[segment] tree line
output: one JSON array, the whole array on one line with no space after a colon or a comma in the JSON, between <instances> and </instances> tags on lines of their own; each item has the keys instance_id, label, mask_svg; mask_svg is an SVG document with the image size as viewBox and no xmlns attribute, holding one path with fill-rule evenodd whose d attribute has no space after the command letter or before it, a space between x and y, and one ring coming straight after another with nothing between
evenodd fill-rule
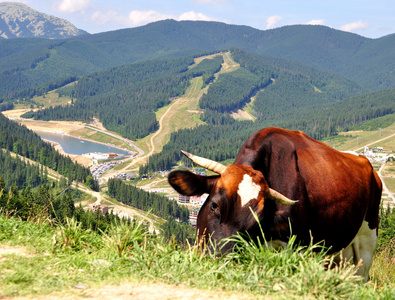
<instances>
[{"instance_id":1,"label":"tree line","mask_svg":"<svg viewBox=\"0 0 395 300\"><path fill-rule=\"evenodd\" d=\"M103 215L99 208L96 212L84 210L81 206L75 206L75 195L69 191L58 196L55 196L50 184L41 184L35 188L28 186L20 189L14 184L7 189L2 176L0 176L0 214L4 214L8 217L16 217L24 221L47 220L62 224L66 223L68 219L74 218L80 223L82 228L99 232L97 233L105 232L110 225L115 222L129 222L131 221L121 219L116 215L111 212L107 212Z\"/></svg>"},{"instance_id":2,"label":"tree line","mask_svg":"<svg viewBox=\"0 0 395 300\"><path fill-rule=\"evenodd\" d=\"M158 109L170 103L172 98L182 95L188 86L191 78L197 76L203 76L206 82L210 81L221 66L222 56L212 59L204 60L197 66L188 70L193 63L193 56L175 60L157 61L152 61L119 67L99 72L80 78L76 84L66 92L76 97L76 101L69 105L53 107L38 111L25 113L22 117L46 120L80 120L88 123L95 117L99 118L105 127L120 134L125 137L132 139L141 138L157 130L158 126L155 113Z\"/></svg>"},{"instance_id":3,"label":"tree line","mask_svg":"<svg viewBox=\"0 0 395 300\"><path fill-rule=\"evenodd\" d=\"M120 202L144 211L148 211L167 220L168 221L161 225L162 236L167 240L173 238L180 243L185 243L187 239L191 243L193 243L195 239L195 229L189 225L189 210L184 206L178 205L176 201L154 193L150 193L135 187L117 179L109 179L108 184L108 192L110 196L116 199Z\"/></svg>"},{"instance_id":4,"label":"tree line","mask_svg":"<svg viewBox=\"0 0 395 300\"><path fill-rule=\"evenodd\" d=\"M202 96L199 103L201 108L213 110L225 113L225 112L230 113L242 108L246 103L251 101L251 97L258 91L271 84L270 77L264 78L259 78L244 68L240 68L235 71L228 73L220 74L215 83L210 86L207 93Z\"/></svg>"},{"instance_id":5,"label":"tree line","mask_svg":"<svg viewBox=\"0 0 395 300\"><path fill-rule=\"evenodd\" d=\"M61 154L57 151L49 144L43 141L37 134L23 126L9 120L0 113L0 147L16 154L23 156L39 163L67 177L71 181L75 180L79 182L88 184L90 188L97 190L99 189L98 182L94 180L89 169L73 161L68 157Z\"/></svg>"},{"instance_id":6,"label":"tree line","mask_svg":"<svg viewBox=\"0 0 395 300\"><path fill-rule=\"evenodd\" d=\"M293 130L302 130L308 135L316 139L322 139L336 134L340 131L346 131L364 122L395 113L393 102L395 95L395 89L353 97L340 101L318 106L308 106L260 118L255 121L236 121L228 115L212 111L206 111L200 118L207 123L192 129L180 130L171 134L170 139L161 152L150 157L148 163L139 169L140 175L161 170L169 170L181 160L185 166L190 166L190 162L181 155L180 150L185 150L194 154L218 161L222 161L235 158L239 150L247 138L254 132L265 127L276 126ZM387 122L381 118L372 129L377 129L385 126L379 122Z\"/></svg>"},{"instance_id":7,"label":"tree line","mask_svg":"<svg viewBox=\"0 0 395 300\"><path fill-rule=\"evenodd\" d=\"M7 189L14 184L20 189L27 186L35 187L42 184L46 184L48 182L47 178L46 169L40 168L36 165L24 162L18 155L15 159L8 151L0 151L0 175L4 180L4 185Z\"/></svg>"},{"instance_id":8,"label":"tree line","mask_svg":"<svg viewBox=\"0 0 395 300\"><path fill-rule=\"evenodd\" d=\"M154 193L150 193L135 187L117 179L109 179L108 184L108 192L110 196L116 199L120 202L144 211L149 211L158 216L167 220L172 219L178 219L182 222L188 222L189 218L189 213L187 208L183 206L179 206L176 201L171 200L164 196L158 195Z\"/></svg>"}]
</instances>

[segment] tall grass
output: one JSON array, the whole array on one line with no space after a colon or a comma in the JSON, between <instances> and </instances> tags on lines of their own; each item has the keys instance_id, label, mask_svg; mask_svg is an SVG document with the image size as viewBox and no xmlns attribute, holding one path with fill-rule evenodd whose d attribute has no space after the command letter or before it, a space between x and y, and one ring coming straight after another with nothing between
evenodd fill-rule
<instances>
[{"instance_id":1,"label":"tall grass","mask_svg":"<svg viewBox=\"0 0 395 300\"><path fill-rule=\"evenodd\" d=\"M129 253L143 241L147 239L147 231L143 227L143 223L141 222L134 221L130 224L127 222L121 221L117 221L112 224L106 232L102 232L102 241L109 251L115 251L118 257L123 257Z\"/></svg>"},{"instance_id":2,"label":"tall grass","mask_svg":"<svg viewBox=\"0 0 395 300\"><path fill-rule=\"evenodd\" d=\"M82 224L77 222L74 218L66 218L65 224L59 223L56 229L56 231L53 237L54 250L60 249L65 250L80 250L89 246L89 241L92 236L91 234L91 230L87 230L83 229Z\"/></svg>"},{"instance_id":3,"label":"tall grass","mask_svg":"<svg viewBox=\"0 0 395 300\"><path fill-rule=\"evenodd\" d=\"M150 280L171 284L180 284L202 289L236 291L250 294L252 298L268 296L275 299L304 299L308 298L331 299L391 299L395 296L394 273L391 268L378 285L375 273L372 283L366 284L361 283L361 278L355 275L356 267L351 265L334 266L325 249L318 245L303 247L296 245L293 238L285 249L277 250L265 247L265 243L254 243L240 236L231 237L228 241L237 243L235 251L222 256L215 253L207 254L201 251L199 245L180 246L175 241L166 241L148 233L147 229L138 222L131 224L115 224L106 231L100 234L88 231L81 234L78 224L71 220L65 225L53 228L45 224L39 225L8 218L0 217L0 244L25 245L30 253L26 256L6 255L0 264L0 296L37 295L47 295L55 292L72 293L71 287L81 284L89 288L94 286L140 280ZM377 270L384 268L384 265L377 266Z\"/></svg>"},{"instance_id":4,"label":"tall grass","mask_svg":"<svg viewBox=\"0 0 395 300\"><path fill-rule=\"evenodd\" d=\"M390 285L395 285L395 237L387 244L377 253L375 258L373 261L370 274L379 288L384 288Z\"/></svg>"}]
</instances>

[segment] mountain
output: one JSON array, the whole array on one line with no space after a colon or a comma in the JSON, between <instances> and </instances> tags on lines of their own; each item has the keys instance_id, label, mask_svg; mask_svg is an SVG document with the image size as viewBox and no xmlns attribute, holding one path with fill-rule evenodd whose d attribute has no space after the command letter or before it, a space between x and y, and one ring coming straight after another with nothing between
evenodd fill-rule
<instances>
[{"instance_id":1,"label":"mountain","mask_svg":"<svg viewBox=\"0 0 395 300\"><path fill-rule=\"evenodd\" d=\"M366 94L368 90L343 77L314 69L291 61L251 54L242 50L235 49L227 54L228 60L230 56L240 67L233 71L222 74L213 82L214 74L221 70L224 54L220 54L211 59L206 59L193 68L194 61L193 56L171 60L152 60L104 70L85 76L81 76L75 85L56 90L60 94L78 99L73 105L52 107L23 115L22 117L46 120L68 120L89 122L93 117L98 117L106 128L132 140L144 137L158 129L155 112L161 107L170 104L172 98L182 96L185 92L191 79L202 76L205 84L211 82L210 86L200 99L199 105L207 114L203 117L207 123L214 119L220 123L224 115L228 115L241 109L255 97L250 110L258 123L279 123L287 113L293 115L300 110L309 109L317 110L324 105L344 100L352 96ZM287 120L294 119L287 114Z\"/></svg>"},{"instance_id":2,"label":"mountain","mask_svg":"<svg viewBox=\"0 0 395 300\"><path fill-rule=\"evenodd\" d=\"M270 30L259 30L247 26L231 25L217 22L165 20L153 23L137 28L127 29L80 37L77 39L99 46L102 51L110 51L115 55L121 55L125 60L142 59L168 55L177 52L191 50L218 50L232 47L239 48L251 53L293 60L311 67L340 75L355 81L364 86L373 90L380 90L395 87L395 79L392 71L395 67L395 35L391 35L378 39L370 39L355 34L317 25L299 25L287 26Z\"/></svg>"},{"instance_id":3,"label":"mountain","mask_svg":"<svg viewBox=\"0 0 395 300\"><path fill-rule=\"evenodd\" d=\"M77 28L69 22L63 19L42 13L35 10L22 3L8 2L0 3L0 36L7 39L14 38L39 37L49 39L63 39L88 33Z\"/></svg>"},{"instance_id":4,"label":"mountain","mask_svg":"<svg viewBox=\"0 0 395 300\"><path fill-rule=\"evenodd\" d=\"M77 77L114 67L155 59L172 59L213 52L225 49L236 48L262 56L284 59L343 77L371 92L395 88L395 34L376 39L371 39L323 26L313 25L297 25L262 31L246 26L230 25L218 22L165 20L139 27L95 34L88 34L66 39L0 39L0 100L8 101L26 97L35 93L32 89L51 87L60 87L62 83L68 83Z\"/></svg>"},{"instance_id":5,"label":"mountain","mask_svg":"<svg viewBox=\"0 0 395 300\"><path fill-rule=\"evenodd\" d=\"M29 39L0 39L0 74L15 69L18 65L19 73L15 75L19 81L26 82L25 88L42 84L68 76L84 75L107 68L152 59L166 59L230 48L240 48L250 53L292 60L314 68L336 74L347 78L372 91L382 90L395 87L395 79L393 71L395 67L395 35L390 35L377 39L371 39L323 26L313 25L297 25L262 31L246 26L230 25L218 22L165 20L139 27L95 34L88 34L61 40L47 40L33 41ZM0 91L0 97L4 93Z\"/></svg>"}]
</instances>

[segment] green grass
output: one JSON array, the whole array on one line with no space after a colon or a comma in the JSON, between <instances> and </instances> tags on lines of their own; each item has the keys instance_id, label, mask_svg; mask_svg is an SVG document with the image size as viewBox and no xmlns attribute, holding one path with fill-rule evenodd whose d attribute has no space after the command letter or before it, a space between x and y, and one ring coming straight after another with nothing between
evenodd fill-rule
<instances>
[{"instance_id":1,"label":"green grass","mask_svg":"<svg viewBox=\"0 0 395 300\"><path fill-rule=\"evenodd\" d=\"M70 98L65 96L59 97L59 94L55 91L57 90L52 90L47 93L43 96L36 96L32 98L32 101L44 107L63 105L65 105L72 102Z\"/></svg>"},{"instance_id":2,"label":"green grass","mask_svg":"<svg viewBox=\"0 0 395 300\"><path fill-rule=\"evenodd\" d=\"M91 140L102 143L115 145L115 146L128 149L130 150L134 150L134 148L130 147L127 143L122 140L118 139L114 137L98 131L87 128L83 128L75 131L72 131L70 134L74 136L78 136L85 139Z\"/></svg>"},{"instance_id":3,"label":"green grass","mask_svg":"<svg viewBox=\"0 0 395 300\"><path fill-rule=\"evenodd\" d=\"M336 149L341 151L346 150L362 151L365 145L369 145L369 147L375 147L379 146L384 147L384 151L387 153L391 153L395 152L395 137L389 137L395 133L395 122L393 124L387 127L380 130L366 131L360 130L356 131L342 132L336 136L327 138L323 140L323 142ZM376 141L383 139L383 140L378 142Z\"/></svg>"},{"instance_id":4,"label":"green grass","mask_svg":"<svg viewBox=\"0 0 395 300\"><path fill-rule=\"evenodd\" d=\"M391 177L392 178L387 177L383 177L383 179L387 187L390 191L395 191L395 178Z\"/></svg>"},{"instance_id":5,"label":"green grass","mask_svg":"<svg viewBox=\"0 0 395 300\"><path fill-rule=\"evenodd\" d=\"M331 263L331 259L325 255L325 251L316 245L309 247L298 247L291 241L290 246L283 250L266 249L262 244L252 245L240 237L233 237L238 243L238 250L227 255L218 257L202 253L197 245L182 247L173 242L165 242L158 238L147 233L144 226L136 224L129 226L117 224L104 233L82 231L73 219L63 226L45 223L40 225L0 216L0 244L23 251L18 254L3 254L0 263L0 296L8 297L12 296L65 295L82 293L72 287L79 285L88 288L95 288L108 284L117 284L143 280L217 291L235 291L244 293L254 298L258 296L268 296L275 299L307 299L311 298L328 299L392 299L395 295L394 274L393 270L383 278L374 277L372 282L364 285L355 274L355 266L346 265L327 270L326 266ZM383 258L377 263L380 268L388 267L388 262Z\"/></svg>"},{"instance_id":6,"label":"green grass","mask_svg":"<svg viewBox=\"0 0 395 300\"><path fill-rule=\"evenodd\" d=\"M395 240L395 236L386 246L383 250L377 253L372 265L371 269L370 274L376 281L378 287L384 289L395 285ZM390 262L391 259L394 260Z\"/></svg>"}]
</instances>

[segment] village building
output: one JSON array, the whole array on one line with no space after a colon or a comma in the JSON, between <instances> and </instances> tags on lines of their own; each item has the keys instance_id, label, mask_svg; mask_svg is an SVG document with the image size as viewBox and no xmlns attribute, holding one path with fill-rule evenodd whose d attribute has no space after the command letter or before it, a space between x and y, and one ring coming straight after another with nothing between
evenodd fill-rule
<instances>
[{"instance_id":1,"label":"village building","mask_svg":"<svg viewBox=\"0 0 395 300\"><path fill-rule=\"evenodd\" d=\"M108 210L109 209L108 206L98 204L94 203L92 203L88 205L88 210L95 212L98 210L100 210L101 214L104 216Z\"/></svg>"}]
</instances>

